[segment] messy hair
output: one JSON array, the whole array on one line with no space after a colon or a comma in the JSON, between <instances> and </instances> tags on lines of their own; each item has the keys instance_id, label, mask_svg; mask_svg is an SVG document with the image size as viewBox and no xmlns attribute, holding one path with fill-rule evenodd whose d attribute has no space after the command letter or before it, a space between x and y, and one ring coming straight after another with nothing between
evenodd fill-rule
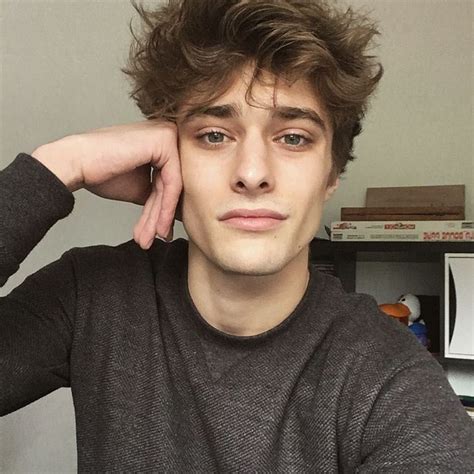
<instances>
[{"instance_id":1,"label":"messy hair","mask_svg":"<svg viewBox=\"0 0 474 474\"><path fill-rule=\"evenodd\" d=\"M361 131L361 122L367 110L368 101L383 73L383 67L367 52L378 32L374 22L367 16L350 8L344 10L336 8L334 0L167 0L151 11L131 0L133 6L143 21L141 34L135 34L130 21L130 28L133 38L126 67L120 69L131 79L133 87L130 96L148 119L161 118L176 121L179 117L179 107L191 99L195 105L207 107L229 88L236 73L251 60L255 66L253 78L248 89L267 72L291 82L302 78L308 80L328 113L333 127L332 159L333 179L344 172L348 161L353 160L353 140Z\"/></svg>"}]
</instances>

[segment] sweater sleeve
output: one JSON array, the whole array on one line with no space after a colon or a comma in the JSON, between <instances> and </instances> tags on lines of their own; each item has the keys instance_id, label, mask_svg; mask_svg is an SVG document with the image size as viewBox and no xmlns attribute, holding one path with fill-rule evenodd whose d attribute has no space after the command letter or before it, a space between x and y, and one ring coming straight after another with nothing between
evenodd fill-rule
<instances>
[{"instance_id":1,"label":"sweater sleeve","mask_svg":"<svg viewBox=\"0 0 474 474\"><path fill-rule=\"evenodd\" d=\"M474 425L449 383L442 368L432 356L427 353L425 357L406 363L391 376L384 388L378 395L365 428L361 456L363 462L358 471L362 473L389 472L397 473L430 472L450 472L461 473L474 472Z\"/></svg>"},{"instance_id":2,"label":"sweater sleeve","mask_svg":"<svg viewBox=\"0 0 474 474\"><path fill-rule=\"evenodd\" d=\"M0 416L7 414L45 395L58 388L69 384L69 354L72 338L72 328L75 306L76 295L72 257L69 250L58 260L44 267L28 277L8 295L0 299ZM74 203L74 196L59 179L37 160L26 154L19 154L9 166L0 172L0 286L4 285L10 276L18 270L20 264L53 225L72 211Z\"/></svg>"},{"instance_id":3,"label":"sweater sleeve","mask_svg":"<svg viewBox=\"0 0 474 474\"><path fill-rule=\"evenodd\" d=\"M20 153L10 165L0 172L0 288L4 285L12 274L16 273L20 264L56 222L71 213L74 206L74 196L60 180L46 167L36 159L24 153Z\"/></svg>"}]
</instances>

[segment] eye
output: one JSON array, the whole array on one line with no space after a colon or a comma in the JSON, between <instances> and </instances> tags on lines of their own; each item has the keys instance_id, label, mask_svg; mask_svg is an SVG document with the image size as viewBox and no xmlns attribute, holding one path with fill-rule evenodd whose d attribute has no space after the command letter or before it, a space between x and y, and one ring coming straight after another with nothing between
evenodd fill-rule
<instances>
[{"instance_id":1,"label":"eye","mask_svg":"<svg viewBox=\"0 0 474 474\"><path fill-rule=\"evenodd\" d=\"M291 145L299 145L302 141L304 139L302 136L295 134L288 134L290 135L286 135L283 137L286 144Z\"/></svg>"},{"instance_id":2,"label":"eye","mask_svg":"<svg viewBox=\"0 0 474 474\"><path fill-rule=\"evenodd\" d=\"M311 140L307 138L300 134L294 133L289 133L291 134L286 134L278 138L277 141L285 145L287 145L291 147L298 147L300 148L305 146L312 142L311 141Z\"/></svg>"},{"instance_id":3,"label":"eye","mask_svg":"<svg viewBox=\"0 0 474 474\"><path fill-rule=\"evenodd\" d=\"M211 145L218 145L225 142L227 137L224 133L217 131L207 131L197 136L198 140L203 142L204 144Z\"/></svg>"},{"instance_id":4,"label":"eye","mask_svg":"<svg viewBox=\"0 0 474 474\"><path fill-rule=\"evenodd\" d=\"M223 134L219 132L213 131L206 134L210 143L220 143L224 141L224 134Z\"/></svg>"}]
</instances>

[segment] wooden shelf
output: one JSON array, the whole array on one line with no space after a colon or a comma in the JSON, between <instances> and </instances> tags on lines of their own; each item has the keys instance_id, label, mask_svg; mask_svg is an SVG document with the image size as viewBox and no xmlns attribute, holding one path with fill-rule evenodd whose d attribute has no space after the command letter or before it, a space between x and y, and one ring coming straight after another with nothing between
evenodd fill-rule
<instances>
[{"instance_id":1,"label":"wooden shelf","mask_svg":"<svg viewBox=\"0 0 474 474\"><path fill-rule=\"evenodd\" d=\"M430 253L435 253L439 254L446 253L459 253L463 252L468 253L474 252L474 242L468 242L464 241L460 242L405 242L395 241L397 242L387 241L380 242L374 241L355 241L333 242L328 240L318 239L313 239L310 245L315 255L322 253L334 254L337 252L410 252L423 254Z\"/></svg>"}]
</instances>

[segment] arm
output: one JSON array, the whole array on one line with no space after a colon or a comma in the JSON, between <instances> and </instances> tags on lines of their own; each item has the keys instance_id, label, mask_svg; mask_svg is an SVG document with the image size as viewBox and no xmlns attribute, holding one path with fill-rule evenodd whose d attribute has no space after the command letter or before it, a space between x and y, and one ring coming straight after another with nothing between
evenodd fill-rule
<instances>
[{"instance_id":1,"label":"arm","mask_svg":"<svg viewBox=\"0 0 474 474\"><path fill-rule=\"evenodd\" d=\"M173 123L157 119L102 128L66 137L39 147L31 154L49 169L72 191L82 188L104 198L144 205L143 213L134 230L134 240L144 249L149 249L157 234L163 237L172 234L174 219L180 217L177 206L183 188L178 148L177 126ZM149 175L153 169L153 178Z\"/></svg>"},{"instance_id":2,"label":"arm","mask_svg":"<svg viewBox=\"0 0 474 474\"><path fill-rule=\"evenodd\" d=\"M9 166L0 172L0 287L4 285L10 276L18 270L20 264L54 224L71 213L74 206L74 197L62 182L43 165L29 155L21 153L16 158Z\"/></svg>"},{"instance_id":3,"label":"arm","mask_svg":"<svg viewBox=\"0 0 474 474\"><path fill-rule=\"evenodd\" d=\"M8 295L0 300L0 415L5 415L43 396L60 387L68 385L68 356L71 339L75 302L75 287L71 256L67 251L59 260L48 265L29 277ZM8 167L0 172L0 286L4 285L10 276L18 270L20 264L53 225L72 211L74 204L74 196L58 178L40 163L29 155L21 154Z\"/></svg>"},{"instance_id":4,"label":"arm","mask_svg":"<svg viewBox=\"0 0 474 474\"><path fill-rule=\"evenodd\" d=\"M443 370L432 356L427 353L425 357L404 365L388 381L376 400L365 428L361 454L363 462L357 471L362 473L375 472L452 472L461 473L474 472L474 426L447 380Z\"/></svg>"},{"instance_id":5,"label":"arm","mask_svg":"<svg viewBox=\"0 0 474 474\"><path fill-rule=\"evenodd\" d=\"M54 224L72 211L74 203L72 192L83 187L103 197L130 202L145 203L145 209L135 231L135 239L145 249L149 249L158 231L168 232L174 220L175 211L182 187L176 128L174 124L149 120L132 124L104 128L78 135L72 135L39 147L31 155L21 154L4 170L0 172L0 288L18 269L20 264ZM69 355L72 338L76 297L73 258L70 250L60 258L28 278L7 296L0 299L0 415L13 411L60 387L69 385ZM149 183L151 166L155 170L153 182Z\"/></svg>"}]
</instances>

